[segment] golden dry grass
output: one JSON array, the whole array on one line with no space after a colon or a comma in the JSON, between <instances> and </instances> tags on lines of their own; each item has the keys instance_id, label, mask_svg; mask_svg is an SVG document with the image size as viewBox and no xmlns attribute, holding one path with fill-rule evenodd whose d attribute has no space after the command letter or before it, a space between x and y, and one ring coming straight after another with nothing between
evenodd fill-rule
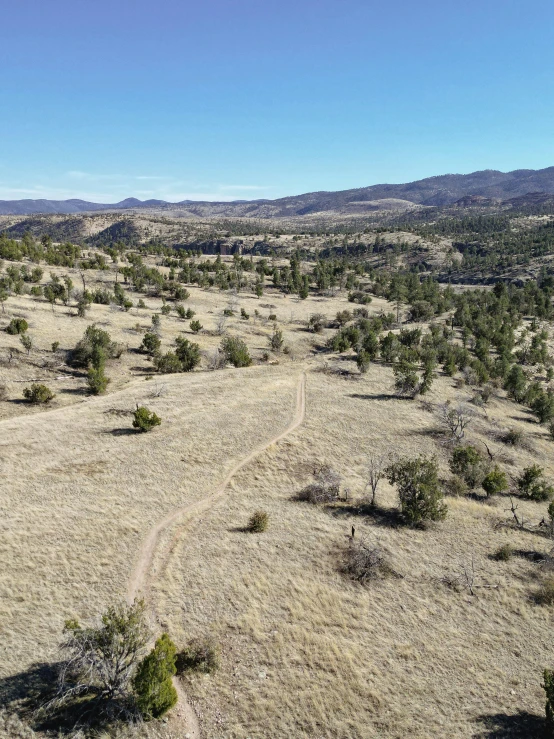
<instances>
[{"instance_id":1,"label":"golden dry grass","mask_svg":"<svg viewBox=\"0 0 554 739\"><path fill-rule=\"evenodd\" d=\"M237 304L251 314L251 321L230 318L226 330L245 339L257 360L267 348L273 325L266 316L275 311L293 354L246 369L158 377L148 381L152 367L143 355L130 352L106 368L112 379L108 395L92 399L84 393L84 376L56 380L65 370L51 363L50 343L58 339L65 350L73 346L93 320L131 348L137 347L162 301L146 299L148 310L121 311L94 305L85 321L70 315L73 311L22 296L9 299L2 326L14 315L26 316L37 345L31 356L0 367L0 382L6 382L10 401L0 403L0 471L2 475L0 559L0 678L6 682L36 661L54 659L63 621L72 616L89 623L108 603L124 598L131 569L148 530L171 510L208 497L236 463L288 425L293 415L298 377L307 369L307 410L304 425L239 471L222 498L198 518L178 520L162 536L150 571L148 597L162 627L179 643L212 632L222 646L222 668L216 673L184 680L208 739L284 738L461 737L488 736L481 717L542 712L541 670L554 662L549 636L552 612L529 599L543 577L539 566L522 557L498 563L489 556L506 541L519 550L547 552L551 543L544 537L497 526L508 518L506 497L486 503L466 498L448 499L448 519L424 531L390 527L390 517L358 515L354 507L364 495L367 454L380 450L405 455L436 454L446 476L448 449L441 443L433 410L443 399L467 400L472 392L441 376L425 403L392 398L393 371L377 363L361 378L350 360L331 359L330 365L351 370L350 379L319 371L327 357L312 353L312 345L325 339L305 332L304 323L313 311L330 316L349 305L343 296L302 301L269 293L258 299L241 294ZM552 442L522 407L509 403L500 392L479 414L468 436L473 443L485 442L511 476L536 461L553 477ZM339 565L353 523L357 534L383 547L401 576L362 587L344 578ZM292 499L322 462L340 471L351 501L327 508L300 503ZM192 288L189 302L206 329L195 339L206 352L218 346L217 319L230 300L226 294ZM58 392L50 410L34 409L18 401L26 381L42 378ZM130 434L132 409L138 401L161 415L162 425L150 434ZM474 560L477 576L477 594L449 589L441 580ZM506 447L493 435L509 426L523 430L530 449ZM189 326L173 315L161 318L164 350ZM268 532L247 534L242 529L257 508L270 513ZM536 522L546 513L546 504L521 503L520 512ZM395 491L382 482L378 502L385 511L395 508ZM151 736L182 737L171 723L147 728ZM0 358L18 340L0 331ZM388 305L375 299L370 312Z\"/></svg>"},{"instance_id":2,"label":"golden dry grass","mask_svg":"<svg viewBox=\"0 0 554 739\"><path fill-rule=\"evenodd\" d=\"M393 448L405 454L436 451L436 444L424 432L433 427L433 419L414 402L371 398L390 389L382 368L374 368L362 382L352 383L315 373L309 374L306 424L280 446L268 452L237 479L234 492L182 538L180 549L157 584L157 611L164 614L164 626L181 639L212 630L223 645L223 669L213 677L191 679L191 692L196 698L208 737L396 737L475 736L481 716L524 710L542 712L541 669L553 659L547 637L551 613L529 602L537 566L520 559L498 564L488 556L508 539L519 549L547 551L549 542L532 535L493 527L504 516L503 505L493 506L464 499L450 499L448 520L427 531L393 529L366 518L313 507L291 500L318 462L330 463L341 472L354 495L363 495L365 457L368 450ZM383 581L365 588L344 579L337 567L353 522L358 533L383 546L404 578ZM474 558L478 584L495 587L477 589L477 596L450 591L439 578L455 572ZM252 510L260 507L271 513L269 532L257 536L239 532ZM394 506L394 492L383 483L380 503ZM531 504L535 517L543 514L542 507ZM433 393L436 399L448 390L444 386Z\"/></svg>"}]
</instances>

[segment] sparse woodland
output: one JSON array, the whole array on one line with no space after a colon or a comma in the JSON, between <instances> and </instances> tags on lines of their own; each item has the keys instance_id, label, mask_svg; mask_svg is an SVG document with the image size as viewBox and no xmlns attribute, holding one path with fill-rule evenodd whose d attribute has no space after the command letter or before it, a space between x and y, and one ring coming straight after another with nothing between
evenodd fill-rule
<instances>
[{"instance_id":1,"label":"sparse woodland","mask_svg":"<svg viewBox=\"0 0 554 739\"><path fill-rule=\"evenodd\" d=\"M140 227L129 217L82 237L81 224L42 220L22 233L13 222L0 237L0 439L3 477L0 690L0 736L151 737L202 736L211 739L275 738L476 737L554 735L554 652L550 637L554 596L554 271L548 259L554 244L549 214L493 213L460 217L447 213L426 222L399 216L386 226L356 219L292 228L289 223L230 220L182 225L160 217ZM136 593L127 585L145 541L148 555ZM184 727L183 701L196 717L197 726ZM232 254L213 253L232 242Z\"/></svg>"}]
</instances>

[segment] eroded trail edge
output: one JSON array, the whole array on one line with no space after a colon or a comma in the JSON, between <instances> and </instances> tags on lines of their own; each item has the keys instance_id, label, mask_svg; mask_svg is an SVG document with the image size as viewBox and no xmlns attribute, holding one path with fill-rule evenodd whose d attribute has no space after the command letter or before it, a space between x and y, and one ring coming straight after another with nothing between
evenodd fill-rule
<instances>
[{"instance_id":1,"label":"eroded trail edge","mask_svg":"<svg viewBox=\"0 0 554 739\"><path fill-rule=\"evenodd\" d=\"M286 429L253 451L234 465L223 481L213 493L198 501L175 509L153 527L148 534L142 545L127 585L127 600L130 604L141 591L145 591L148 584L148 577L160 537L166 530L180 519L186 517L188 521L196 515L203 512L224 495L229 484L234 476L242 469L270 447L284 438L298 428L304 422L306 401L306 373L303 372L298 383L296 401L296 407L293 419ZM199 723L193 708L186 696L184 689L179 681L174 680L179 698L176 712L180 715L186 725L186 736L192 739L200 739L201 735Z\"/></svg>"}]
</instances>

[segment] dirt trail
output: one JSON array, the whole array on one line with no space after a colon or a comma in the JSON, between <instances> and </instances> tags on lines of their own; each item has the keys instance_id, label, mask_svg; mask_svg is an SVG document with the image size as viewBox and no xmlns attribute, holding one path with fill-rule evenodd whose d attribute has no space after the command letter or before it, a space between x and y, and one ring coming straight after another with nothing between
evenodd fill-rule
<instances>
[{"instance_id":1,"label":"dirt trail","mask_svg":"<svg viewBox=\"0 0 554 739\"><path fill-rule=\"evenodd\" d=\"M152 528L143 543L136 562L128 582L127 591L127 600L130 604L141 590L145 590L148 584L148 576L160 536L174 523L185 516L189 520L204 511L225 494L226 489L233 477L243 468L271 446L284 438L299 427L304 422L306 398L305 394L306 376L304 371L298 383L295 414L289 426L282 432L254 450L233 467L220 485L212 494L201 500L174 510ZM185 724L187 733L183 735L189 739L200 739L201 735L199 723L196 715L179 680L174 680L179 699L175 712Z\"/></svg>"}]
</instances>

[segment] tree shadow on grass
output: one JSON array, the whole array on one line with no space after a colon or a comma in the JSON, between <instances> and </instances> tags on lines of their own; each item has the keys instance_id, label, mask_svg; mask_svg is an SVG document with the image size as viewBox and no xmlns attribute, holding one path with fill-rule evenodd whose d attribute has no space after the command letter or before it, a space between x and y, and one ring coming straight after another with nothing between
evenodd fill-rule
<instances>
[{"instance_id":1,"label":"tree shadow on grass","mask_svg":"<svg viewBox=\"0 0 554 739\"><path fill-rule=\"evenodd\" d=\"M381 393L372 394L368 394L352 393L348 396L350 397L365 400L391 400L398 399L398 395Z\"/></svg>"},{"instance_id":2,"label":"tree shadow on grass","mask_svg":"<svg viewBox=\"0 0 554 739\"><path fill-rule=\"evenodd\" d=\"M144 366L133 366L129 368L130 370L146 376L154 376L158 374L155 367Z\"/></svg>"},{"instance_id":3,"label":"tree shadow on grass","mask_svg":"<svg viewBox=\"0 0 554 739\"><path fill-rule=\"evenodd\" d=\"M548 736L546 729L546 723L543 717L523 711L511 715L502 713L490 715L481 715L476 719L484 728L473 735L474 739L542 739Z\"/></svg>"},{"instance_id":4,"label":"tree shadow on grass","mask_svg":"<svg viewBox=\"0 0 554 739\"><path fill-rule=\"evenodd\" d=\"M58 688L58 679L61 663L34 663L22 672L0 679L0 707L7 709L8 713L13 714L34 730L49 732L47 736L74 736L77 727L86 727L98 732L119 724L116 714L119 705L114 703L115 712L108 714L103 709L104 704L100 703L97 698L82 697L69 704L46 712L42 710L56 695Z\"/></svg>"},{"instance_id":5,"label":"tree shadow on grass","mask_svg":"<svg viewBox=\"0 0 554 739\"><path fill-rule=\"evenodd\" d=\"M385 508L367 503L362 503L357 505L347 505L343 504L326 506L326 510L330 511L335 516L349 516L362 517L368 520L373 525L390 528L398 528L404 525L404 521L398 508Z\"/></svg>"},{"instance_id":6,"label":"tree shadow on grass","mask_svg":"<svg viewBox=\"0 0 554 739\"><path fill-rule=\"evenodd\" d=\"M88 388L84 387L80 387L76 388L68 388L60 389L58 394L71 395L75 395L88 396L89 392Z\"/></svg>"},{"instance_id":7,"label":"tree shadow on grass","mask_svg":"<svg viewBox=\"0 0 554 739\"><path fill-rule=\"evenodd\" d=\"M109 431L103 432L114 436L122 436L137 435L139 432L134 428L125 427L113 429Z\"/></svg>"},{"instance_id":8,"label":"tree shadow on grass","mask_svg":"<svg viewBox=\"0 0 554 739\"><path fill-rule=\"evenodd\" d=\"M17 713L23 718L28 718L42 705L53 696L57 686L58 664L42 663L35 663L26 670L16 674L0 679L0 706L10 707L17 703Z\"/></svg>"}]
</instances>

